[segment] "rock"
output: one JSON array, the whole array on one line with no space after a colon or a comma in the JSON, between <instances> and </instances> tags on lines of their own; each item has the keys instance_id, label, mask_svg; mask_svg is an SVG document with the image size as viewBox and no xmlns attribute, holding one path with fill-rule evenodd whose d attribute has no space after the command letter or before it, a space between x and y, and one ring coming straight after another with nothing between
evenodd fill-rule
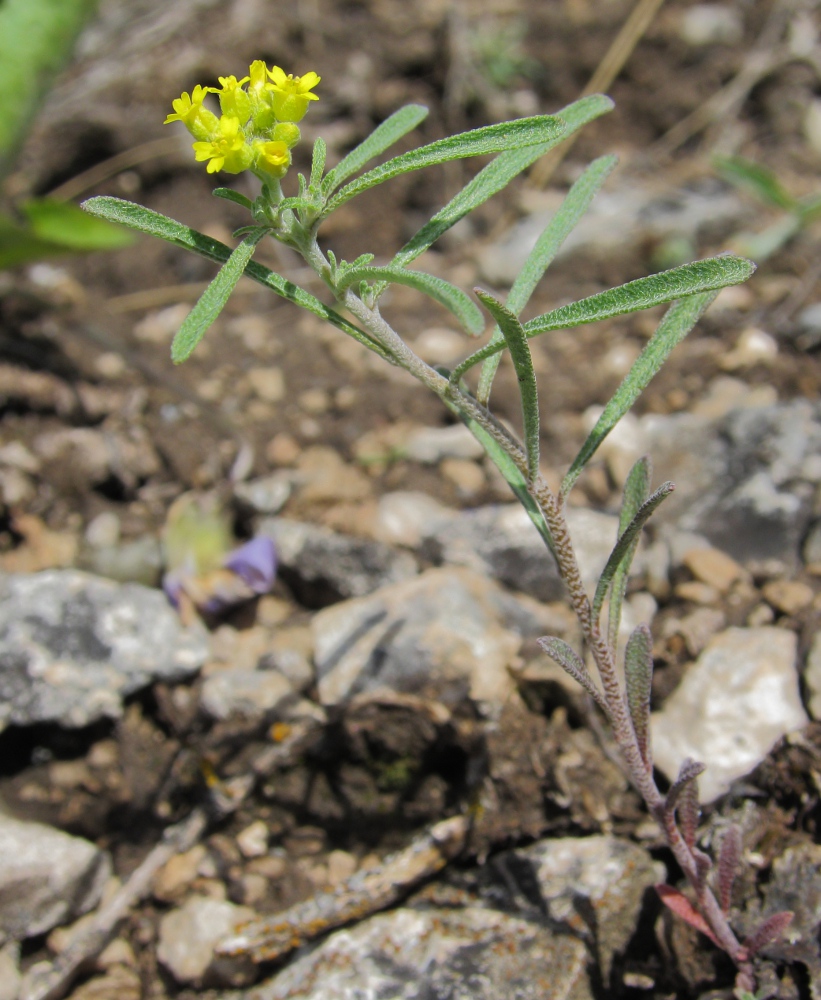
<instances>
[{"instance_id":1,"label":"rock","mask_svg":"<svg viewBox=\"0 0 821 1000\"><path fill-rule=\"evenodd\" d=\"M811 526L803 545L802 554L804 563L809 567L816 567L821 566L821 520L816 520Z\"/></svg>"},{"instance_id":2,"label":"rock","mask_svg":"<svg viewBox=\"0 0 821 1000\"><path fill-rule=\"evenodd\" d=\"M255 858L264 856L268 850L269 829L267 824L262 820L256 820L237 834L236 842L242 855L246 858Z\"/></svg>"},{"instance_id":3,"label":"rock","mask_svg":"<svg viewBox=\"0 0 821 1000\"><path fill-rule=\"evenodd\" d=\"M487 506L461 512L448 519L432 522L432 532L421 545L421 555L435 563L467 566L542 601L556 601L565 595L554 559L522 506L515 503ZM582 577L588 587L594 586L616 540L619 518L583 508L568 507L566 511L569 529L574 540Z\"/></svg>"},{"instance_id":4,"label":"rock","mask_svg":"<svg viewBox=\"0 0 821 1000\"><path fill-rule=\"evenodd\" d=\"M593 836L582 838L549 838L502 856L494 862L510 870L514 880L523 875L521 862L531 864L549 920L564 923L574 934L588 938L595 949L604 982L608 982L614 956L624 950L635 930L646 889L667 877L662 866L657 864L643 848L624 840L606 836ZM509 865L511 856L519 865Z\"/></svg>"},{"instance_id":5,"label":"rock","mask_svg":"<svg viewBox=\"0 0 821 1000\"><path fill-rule=\"evenodd\" d=\"M22 978L19 966L20 948L17 942L11 941L0 949L0 1000L17 1000L22 982Z\"/></svg>"},{"instance_id":6,"label":"rock","mask_svg":"<svg viewBox=\"0 0 821 1000\"><path fill-rule=\"evenodd\" d=\"M104 547L90 547L81 553L80 566L92 573L122 583L138 583L148 587L156 587L160 580L164 564L164 558L161 545L158 538L147 535L133 541Z\"/></svg>"},{"instance_id":7,"label":"rock","mask_svg":"<svg viewBox=\"0 0 821 1000\"><path fill-rule=\"evenodd\" d=\"M52 570L34 574L11 576L0 581L0 726L53 722L70 727L81 727L103 717L120 717L123 698L156 680L171 682L189 677L199 669L207 656L207 639L200 628L184 629L162 593L136 584L121 585L75 570Z\"/></svg>"},{"instance_id":8,"label":"rock","mask_svg":"<svg viewBox=\"0 0 821 1000\"><path fill-rule=\"evenodd\" d=\"M42 824L20 821L0 812L0 936L17 940L44 933L57 925L71 920L95 906L111 873L109 856L87 840L72 836Z\"/></svg>"},{"instance_id":9,"label":"rock","mask_svg":"<svg viewBox=\"0 0 821 1000\"><path fill-rule=\"evenodd\" d=\"M360 501L368 498L372 491L372 483L368 476L356 466L345 463L340 455L332 448L325 446L313 446L300 454L296 461L298 477L299 499L305 503L339 503L344 501L353 502Z\"/></svg>"},{"instance_id":10,"label":"rock","mask_svg":"<svg viewBox=\"0 0 821 1000\"><path fill-rule=\"evenodd\" d=\"M467 697L497 708L512 694L513 686L508 670L523 637L535 637L556 626L556 615L534 602L520 601L483 576L466 568L448 567L428 570L415 579L388 586L369 596L328 607L313 616L312 624L320 701L325 705L337 704L361 693L385 690L420 695L456 704Z\"/></svg>"},{"instance_id":11,"label":"rock","mask_svg":"<svg viewBox=\"0 0 821 1000\"><path fill-rule=\"evenodd\" d=\"M800 843L789 848L773 862L771 873L763 889L764 899L760 914L755 913L755 923L750 919L750 930L763 919L773 914L787 910L793 912L793 919L787 931L763 949L763 956L779 962L800 962L807 967L810 982L816 986L821 980L821 947L819 943L819 928L821 924L821 845L810 843Z\"/></svg>"},{"instance_id":12,"label":"rock","mask_svg":"<svg viewBox=\"0 0 821 1000\"><path fill-rule=\"evenodd\" d=\"M407 459L424 464L435 465L445 458L476 459L484 457L484 450L481 445L465 425L460 423L442 427L424 427L410 433L405 442L404 453Z\"/></svg>"},{"instance_id":13,"label":"rock","mask_svg":"<svg viewBox=\"0 0 821 1000\"><path fill-rule=\"evenodd\" d=\"M652 714L652 734L655 764L671 780L675 779L682 761L688 757L708 763L708 768L699 779L702 801L709 802L726 792L733 781L746 775L765 757L776 741L789 732L802 728L808 721L800 699L795 663L797 638L793 632L773 627L747 628L729 628L713 638L694 664L689 667L680 685L666 701L662 710Z\"/></svg>"},{"instance_id":14,"label":"rock","mask_svg":"<svg viewBox=\"0 0 821 1000\"><path fill-rule=\"evenodd\" d=\"M815 594L810 586L800 581L782 579L767 582L762 589L763 594L768 603L777 610L788 615L794 615L808 607L813 601Z\"/></svg>"},{"instance_id":15,"label":"rock","mask_svg":"<svg viewBox=\"0 0 821 1000\"><path fill-rule=\"evenodd\" d=\"M726 617L720 609L711 607L701 607L679 619L668 619L663 630L663 636L679 635L684 639L685 645L690 656L697 656L706 646L711 638L726 626Z\"/></svg>"},{"instance_id":16,"label":"rock","mask_svg":"<svg viewBox=\"0 0 821 1000\"><path fill-rule=\"evenodd\" d=\"M211 982L239 985L247 975L247 966L240 960L215 957L215 947L221 939L228 936L238 924L255 916L254 911L246 907L237 906L227 901L192 895L183 906L164 915L160 921L157 958L178 983L198 985Z\"/></svg>"},{"instance_id":17,"label":"rock","mask_svg":"<svg viewBox=\"0 0 821 1000\"><path fill-rule=\"evenodd\" d=\"M141 1000L143 995L142 980L138 971L121 964L117 964L108 969L103 976L94 977L83 984L72 992L68 1000Z\"/></svg>"},{"instance_id":18,"label":"rock","mask_svg":"<svg viewBox=\"0 0 821 1000\"><path fill-rule=\"evenodd\" d=\"M293 473L286 471L280 471L264 477L235 485L234 494L237 499L248 506L255 514L270 515L278 513L288 500L292 492L295 478Z\"/></svg>"},{"instance_id":19,"label":"rock","mask_svg":"<svg viewBox=\"0 0 821 1000\"><path fill-rule=\"evenodd\" d=\"M718 549L712 548L696 548L684 553L683 562L697 580L714 588L722 593L726 593L736 581L744 578L745 573L742 567L733 559Z\"/></svg>"},{"instance_id":20,"label":"rock","mask_svg":"<svg viewBox=\"0 0 821 1000\"><path fill-rule=\"evenodd\" d=\"M182 324L190 311L190 305L183 303L177 303L146 314L143 318L134 325L133 334L138 340L153 343L164 343L171 340Z\"/></svg>"},{"instance_id":21,"label":"rock","mask_svg":"<svg viewBox=\"0 0 821 1000\"><path fill-rule=\"evenodd\" d=\"M722 356L720 360L721 367L728 372L752 366L760 363L769 364L778 356L778 344L774 337L762 330L750 326L740 334L733 350Z\"/></svg>"},{"instance_id":22,"label":"rock","mask_svg":"<svg viewBox=\"0 0 821 1000\"><path fill-rule=\"evenodd\" d=\"M710 45L736 45L743 39L744 27L741 15L731 4L705 3L692 6L682 13L679 33L682 40L691 46L698 47Z\"/></svg>"},{"instance_id":23,"label":"rock","mask_svg":"<svg viewBox=\"0 0 821 1000\"><path fill-rule=\"evenodd\" d=\"M312 660L313 648L313 638L310 628L306 626L295 626L288 628L278 628L268 642L268 647L260 665L265 669L274 669L286 677L296 691L302 692L315 681L315 672Z\"/></svg>"},{"instance_id":24,"label":"rock","mask_svg":"<svg viewBox=\"0 0 821 1000\"><path fill-rule=\"evenodd\" d=\"M248 719L261 719L278 708L289 698L293 699L294 692L290 682L276 670L253 670L228 668L213 674L204 682L200 698L202 707L207 714L216 719L225 719L235 715Z\"/></svg>"},{"instance_id":25,"label":"rock","mask_svg":"<svg viewBox=\"0 0 821 1000\"><path fill-rule=\"evenodd\" d=\"M285 397L285 381L282 369L277 366L253 368L247 374L248 381L254 393L258 398L267 402L279 402Z\"/></svg>"},{"instance_id":26,"label":"rock","mask_svg":"<svg viewBox=\"0 0 821 1000\"><path fill-rule=\"evenodd\" d=\"M717 376L708 383L706 391L696 400L690 408L691 414L711 420L717 420L724 417L734 409L757 408L773 406L778 402L778 393L774 386L767 384L752 386L737 378L729 376Z\"/></svg>"},{"instance_id":27,"label":"rock","mask_svg":"<svg viewBox=\"0 0 821 1000\"><path fill-rule=\"evenodd\" d=\"M461 909L416 910L403 908L376 915L348 929L337 931L310 953L298 958L272 979L256 988L257 1000L280 1000L303 997L313 1000L336 1000L343 996L371 996L386 1000L412 1000L421 996L499 1000L592 1000L593 994L586 974L587 952L582 942L568 935L556 934L543 925L479 906L467 906Z\"/></svg>"},{"instance_id":28,"label":"rock","mask_svg":"<svg viewBox=\"0 0 821 1000\"><path fill-rule=\"evenodd\" d=\"M466 356L470 349L470 343L463 333L444 327L432 327L423 331L410 345L416 354L429 364L433 365L442 364L450 364Z\"/></svg>"},{"instance_id":29,"label":"rock","mask_svg":"<svg viewBox=\"0 0 821 1000\"><path fill-rule=\"evenodd\" d=\"M485 474L483 468L475 461L457 458L445 458L440 464L440 472L443 478L456 486L458 495L463 498L470 498L481 492L485 485Z\"/></svg>"},{"instance_id":30,"label":"rock","mask_svg":"<svg viewBox=\"0 0 821 1000\"><path fill-rule=\"evenodd\" d=\"M813 719L821 720L821 631L815 633L808 655L803 677L808 695L808 708Z\"/></svg>"},{"instance_id":31,"label":"rock","mask_svg":"<svg viewBox=\"0 0 821 1000\"><path fill-rule=\"evenodd\" d=\"M281 576L295 592L300 602L311 607L321 606L343 598L363 596L387 584L413 577L417 571L416 561L408 553L400 553L381 543L342 535L324 528L284 518L274 518L261 521L257 534L272 537L276 547Z\"/></svg>"},{"instance_id":32,"label":"rock","mask_svg":"<svg viewBox=\"0 0 821 1000\"><path fill-rule=\"evenodd\" d=\"M155 898L163 902L175 902L181 897L198 875L200 867L206 859L207 855L206 848L202 845L197 845L188 851L175 855L169 859L155 875L152 882L152 892Z\"/></svg>"},{"instance_id":33,"label":"rock","mask_svg":"<svg viewBox=\"0 0 821 1000\"><path fill-rule=\"evenodd\" d=\"M389 545L398 545L413 548L419 546L424 537L428 536L438 522L446 522L454 517L453 511L426 494L419 491L397 491L382 495L378 501L376 520L372 530L374 538Z\"/></svg>"}]
</instances>

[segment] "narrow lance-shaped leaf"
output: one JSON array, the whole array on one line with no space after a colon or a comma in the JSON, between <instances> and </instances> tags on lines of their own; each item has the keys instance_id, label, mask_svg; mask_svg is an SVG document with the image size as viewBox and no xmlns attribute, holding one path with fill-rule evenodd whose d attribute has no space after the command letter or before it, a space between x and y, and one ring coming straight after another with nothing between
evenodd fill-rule
<instances>
[{"instance_id":1,"label":"narrow lance-shaped leaf","mask_svg":"<svg viewBox=\"0 0 821 1000\"><path fill-rule=\"evenodd\" d=\"M261 228L247 234L212 281L183 322L172 343L171 356L174 363L181 363L188 358L221 311L243 274L257 245L269 230Z\"/></svg>"},{"instance_id":2,"label":"narrow lance-shaped leaf","mask_svg":"<svg viewBox=\"0 0 821 1000\"><path fill-rule=\"evenodd\" d=\"M357 195L377 185L402 174L449 161L485 154L491 154L547 142L564 133L566 125L557 118L552 116L536 116L488 126L439 140L394 158L371 170L338 191L327 204L323 212L324 217Z\"/></svg>"},{"instance_id":3,"label":"narrow lance-shaped leaf","mask_svg":"<svg viewBox=\"0 0 821 1000\"><path fill-rule=\"evenodd\" d=\"M755 955L764 947L772 941L781 936L794 920L794 914L789 911L780 911L766 918L751 935L744 939L743 945L747 953L751 957Z\"/></svg>"},{"instance_id":4,"label":"narrow lance-shaped leaf","mask_svg":"<svg viewBox=\"0 0 821 1000\"><path fill-rule=\"evenodd\" d=\"M619 521L619 538L625 533L649 496L651 479L651 460L645 455L637 461L631 469L626 481L623 493L623 500ZM615 651L617 647L618 633L620 626L622 609L631 567L638 545L640 533L636 532L632 543L619 563L613 576L610 592L608 631L608 640L611 648Z\"/></svg>"},{"instance_id":5,"label":"narrow lance-shaped leaf","mask_svg":"<svg viewBox=\"0 0 821 1000\"><path fill-rule=\"evenodd\" d=\"M490 294L477 288L476 293L500 328L510 351L511 357L519 384L523 421L525 447L527 456L528 479L533 482L539 474L540 429L537 382L528 344L522 327L517 318Z\"/></svg>"},{"instance_id":6,"label":"narrow lance-shaped leaf","mask_svg":"<svg viewBox=\"0 0 821 1000\"><path fill-rule=\"evenodd\" d=\"M310 181L311 188L318 188L321 182L326 160L327 149L325 141L321 137L317 137L314 143L312 154L312 163Z\"/></svg>"},{"instance_id":7,"label":"narrow lance-shaped leaf","mask_svg":"<svg viewBox=\"0 0 821 1000\"><path fill-rule=\"evenodd\" d=\"M544 651L575 680L579 683L604 711L609 714L605 698L590 675L584 663L568 643L556 637L542 637L537 640Z\"/></svg>"},{"instance_id":8,"label":"narrow lance-shaped leaf","mask_svg":"<svg viewBox=\"0 0 821 1000\"><path fill-rule=\"evenodd\" d=\"M196 253L210 260L222 263L228 260L232 250L221 242L154 211L124 200L108 196L100 196L85 201L81 207L94 216L116 222L143 233L161 238L174 245ZM393 356L369 334L348 321L308 292L252 259L246 266L245 275L267 287L280 296L325 320L391 363L395 363Z\"/></svg>"},{"instance_id":9,"label":"narrow lance-shaped leaf","mask_svg":"<svg viewBox=\"0 0 821 1000\"><path fill-rule=\"evenodd\" d=\"M645 522L664 499L674 491L674 485L668 481L658 488L642 505L626 529L619 537L610 555L598 582L592 607L592 613L595 620L598 616L604 601L609 586L618 567L628 554Z\"/></svg>"},{"instance_id":10,"label":"narrow lance-shaped leaf","mask_svg":"<svg viewBox=\"0 0 821 1000\"><path fill-rule=\"evenodd\" d=\"M456 401L445 399L446 403L460 418L483 447L487 455L494 463L527 513L554 558L556 554L551 534L540 509L529 492L525 475L526 460L524 454L517 455L518 461L513 456L512 452L520 447L512 441L504 446L475 419L457 405Z\"/></svg>"},{"instance_id":11,"label":"narrow lance-shaped leaf","mask_svg":"<svg viewBox=\"0 0 821 1000\"><path fill-rule=\"evenodd\" d=\"M545 143L507 151L501 154L486 166L427 223L417 232L395 256L392 263L405 266L426 250L446 231L505 187L515 177L530 166L543 155L585 124L613 109L613 101L602 95L591 95L577 101L557 112L556 116L566 124L566 130Z\"/></svg>"},{"instance_id":12,"label":"narrow lance-shaped leaf","mask_svg":"<svg viewBox=\"0 0 821 1000\"><path fill-rule=\"evenodd\" d=\"M327 197L342 183L349 177L358 172L365 164L379 155L422 122L428 116L428 109L421 105L410 104L399 109L383 122L361 143L350 152L327 174L322 183L323 196Z\"/></svg>"},{"instance_id":13,"label":"narrow lance-shaped leaf","mask_svg":"<svg viewBox=\"0 0 821 1000\"><path fill-rule=\"evenodd\" d=\"M722 946L703 916L696 910L691 902L678 890L671 886L664 884L656 884L655 889L663 903L674 913L686 922L709 938L715 945L723 950Z\"/></svg>"},{"instance_id":14,"label":"narrow lance-shaped leaf","mask_svg":"<svg viewBox=\"0 0 821 1000\"><path fill-rule=\"evenodd\" d=\"M649 747L649 721L653 666L652 651L652 639L649 628L642 624L635 629L629 638L625 650L625 671L627 702L641 757L647 767L651 766Z\"/></svg>"},{"instance_id":15,"label":"narrow lance-shaped leaf","mask_svg":"<svg viewBox=\"0 0 821 1000\"><path fill-rule=\"evenodd\" d=\"M219 187L212 190L212 195L225 200L233 202L253 212L254 205L252 201L238 191L231 188L223 187Z\"/></svg>"},{"instance_id":16,"label":"narrow lance-shaped leaf","mask_svg":"<svg viewBox=\"0 0 821 1000\"><path fill-rule=\"evenodd\" d=\"M759 164L739 156L715 156L713 160L714 165L723 177L739 186L745 187L753 193L766 204L789 211L795 211L798 205L797 201L783 186L773 172Z\"/></svg>"},{"instance_id":17,"label":"narrow lance-shaped leaf","mask_svg":"<svg viewBox=\"0 0 821 1000\"><path fill-rule=\"evenodd\" d=\"M523 325L528 338L559 329L570 328L642 310L742 282L754 272L756 264L744 258L728 255L682 265L658 274L638 279L558 308L533 319ZM453 376L460 379L468 369L500 350L499 344L489 344L461 363Z\"/></svg>"},{"instance_id":18,"label":"narrow lance-shaped leaf","mask_svg":"<svg viewBox=\"0 0 821 1000\"><path fill-rule=\"evenodd\" d=\"M676 345L684 339L718 293L709 292L683 299L670 307L650 340L640 354L614 395L605 407L599 419L571 465L562 483L560 495L566 497L587 463L613 428L626 413L662 366Z\"/></svg>"},{"instance_id":19,"label":"narrow lance-shaped leaf","mask_svg":"<svg viewBox=\"0 0 821 1000\"><path fill-rule=\"evenodd\" d=\"M361 280L382 281L388 283L396 283L414 288L424 293L452 312L468 333L474 336L480 335L484 331L485 322L482 312L465 292L443 279L423 272L407 270L393 265L381 266L358 265L346 271L338 286L340 291Z\"/></svg>"},{"instance_id":20,"label":"narrow lance-shaped leaf","mask_svg":"<svg viewBox=\"0 0 821 1000\"><path fill-rule=\"evenodd\" d=\"M617 163L616 156L605 156L591 163L569 190L557 212L553 215L528 257L524 266L512 285L505 304L510 311L518 316L527 304L534 289L555 257L564 241L587 210L592 200ZM502 356L497 354L485 360L481 371L477 393L477 398L486 406L489 399L492 382ZM497 327L489 343L498 343L503 339L501 332Z\"/></svg>"},{"instance_id":21,"label":"narrow lance-shaped leaf","mask_svg":"<svg viewBox=\"0 0 821 1000\"><path fill-rule=\"evenodd\" d=\"M733 886L740 862L742 845L741 832L737 825L732 824L723 836L719 852L717 874L719 900L722 910L725 914L729 913L731 907Z\"/></svg>"}]
</instances>

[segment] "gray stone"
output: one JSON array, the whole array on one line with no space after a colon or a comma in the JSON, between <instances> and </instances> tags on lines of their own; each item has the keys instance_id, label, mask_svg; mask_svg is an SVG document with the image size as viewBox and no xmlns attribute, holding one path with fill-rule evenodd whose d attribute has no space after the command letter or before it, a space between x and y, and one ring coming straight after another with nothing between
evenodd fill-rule
<instances>
[{"instance_id":1,"label":"gray stone","mask_svg":"<svg viewBox=\"0 0 821 1000\"><path fill-rule=\"evenodd\" d=\"M420 545L423 539L433 532L437 523L444 523L452 520L454 512L426 494L419 491L396 491L381 495L377 505L376 521L373 531L374 537L387 544L404 546L414 548Z\"/></svg>"},{"instance_id":2,"label":"gray stone","mask_svg":"<svg viewBox=\"0 0 821 1000\"><path fill-rule=\"evenodd\" d=\"M120 717L124 697L156 680L179 681L198 671L207 656L207 638L200 628L184 629L162 592L134 584L121 585L76 570L52 570L34 574L21 574L0 579L0 727L53 721L68 727L81 727L103 717Z\"/></svg>"},{"instance_id":3,"label":"gray stone","mask_svg":"<svg viewBox=\"0 0 821 1000\"><path fill-rule=\"evenodd\" d=\"M86 912L98 903L104 886L111 873L111 865L108 855L89 842L39 823L20 821L0 812L0 937L18 940L43 933Z\"/></svg>"},{"instance_id":4,"label":"gray stone","mask_svg":"<svg viewBox=\"0 0 821 1000\"><path fill-rule=\"evenodd\" d=\"M182 906L164 915L160 921L157 959L171 974L177 982L197 985L219 983L231 983L246 976L246 964L239 960L215 956L215 949L218 942L233 932L237 925L254 917L254 911L246 907L237 906L227 901L192 895Z\"/></svg>"},{"instance_id":5,"label":"gray stone","mask_svg":"<svg viewBox=\"0 0 821 1000\"><path fill-rule=\"evenodd\" d=\"M343 997L359 1000L378 997L382 1000L416 1000L422 996L451 1000L592 1000L593 995L586 971L587 951L583 943L570 935L555 934L544 926L483 907L469 906L459 909L414 910L407 907L377 915L349 929L336 932L315 950L297 959L289 967L255 990L256 1000L338 1000Z\"/></svg>"},{"instance_id":6,"label":"gray stone","mask_svg":"<svg viewBox=\"0 0 821 1000\"><path fill-rule=\"evenodd\" d=\"M275 670L232 669L228 668L211 675L204 683L201 692L201 706L211 718L224 719L236 714L245 718L261 718L274 711L288 698L293 698L294 692L292 685L282 674Z\"/></svg>"},{"instance_id":7,"label":"gray stone","mask_svg":"<svg viewBox=\"0 0 821 1000\"><path fill-rule=\"evenodd\" d=\"M628 841L606 836L594 836L582 838L549 838L510 853L532 865L550 919L566 924L571 931L588 939L595 948L604 983L608 982L614 956L624 950L635 930L646 889L667 877L663 865L656 863L644 849ZM499 863L505 864L504 854Z\"/></svg>"},{"instance_id":8,"label":"gray stone","mask_svg":"<svg viewBox=\"0 0 821 1000\"><path fill-rule=\"evenodd\" d=\"M729 628L712 639L659 712L653 713L651 723L655 764L672 781L684 759L690 757L706 763L709 767L698 779L702 801L708 802L725 793L733 782L752 771L783 735L802 728L808 720L800 699L796 666L796 637L793 632L775 627Z\"/></svg>"},{"instance_id":9,"label":"gray stone","mask_svg":"<svg viewBox=\"0 0 821 1000\"><path fill-rule=\"evenodd\" d=\"M803 677L808 696L808 707L810 715L816 720L821 719L821 632L815 632L809 652Z\"/></svg>"},{"instance_id":10,"label":"gray stone","mask_svg":"<svg viewBox=\"0 0 821 1000\"><path fill-rule=\"evenodd\" d=\"M276 547L280 575L292 588L301 602L313 607L321 606L343 598L359 597L370 593L382 586L414 576L419 571L415 560L409 553L401 553L382 543L343 535L324 528L284 518L270 518L261 522L257 534L272 537Z\"/></svg>"},{"instance_id":11,"label":"gray stone","mask_svg":"<svg viewBox=\"0 0 821 1000\"><path fill-rule=\"evenodd\" d=\"M152 587L156 586L160 579L164 563L162 548L158 538L147 535L129 542L102 546L88 546L81 554L81 568L100 576L123 583L137 583Z\"/></svg>"},{"instance_id":12,"label":"gray stone","mask_svg":"<svg viewBox=\"0 0 821 1000\"><path fill-rule=\"evenodd\" d=\"M357 694L383 689L435 697L452 704L468 697L498 708L514 689L507 669L517 653L523 635L539 635L557 623L548 608L542 616L534 602L520 602L482 575L465 568L447 567L429 570L414 579L386 587L367 597L338 604L314 614L312 625L320 700L327 705L343 702Z\"/></svg>"},{"instance_id":13,"label":"gray stone","mask_svg":"<svg viewBox=\"0 0 821 1000\"><path fill-rule=\"evenodd\" d=\"M263 515L271 515L280 511L289 498L293 489L296 474L292 471L283 470L264 477L234 485L234 496L249 507L255 513Z\"/></svg>"},{"instance_id":14,"label":"gray stone","mask_svg":"<svg viewBox=\"0 0 821 1000\"><path fill-rule=\"evenodd\" d=\"M22 978L19 966L19 944L15 942L9 942L0 951L0 1000L17 1000L22 983Z\"/></svg>"},{"instance_id":15,"label":"gray stone","mask_svg":"<svg viewBox=\"0 0 821 1000\"><path fill-rule=\"evenodd\" d=\"M444 458L453 458L476 459L484 456L484 450L479 442L464 424L459 423L444 427L424 427L412 432L407 439L403 450L406 458L424 464L436 464Z\"/></svg>"},{"instance_id":16,"label":"gray stone","mask_svg":"<svg viewBox=\"0 0 821 1000\"><path fill-rule=\"evenodd\" d=\"M554 560L522 505L516 503L487 506L454 514L450 519L433 521L431 534L422 542L421 554L434 563L466 566L543 601L554 601L563 597L564 589ZM616 540L618 524L616 517L582 508L569 507L566 512L568 526L574 541L582 577L588 587L594 586Z\"/></svg>"}]
</instances>

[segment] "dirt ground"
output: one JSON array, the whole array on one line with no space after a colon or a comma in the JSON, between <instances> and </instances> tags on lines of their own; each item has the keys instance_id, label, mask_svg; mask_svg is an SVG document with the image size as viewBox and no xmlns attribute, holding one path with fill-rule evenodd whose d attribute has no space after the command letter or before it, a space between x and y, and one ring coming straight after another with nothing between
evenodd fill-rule
<instances>
[{"instance_id":1,"label":"dirt ground","mask_svg":"<svg viewBox=\"0 0 821 1000\"><path fill-rule=\"evenodd\" d=\"M0 444L19 441L31 449L42 435L68 428L100 428L131 443L120 468L91 476L69 451L58 454L33 475L34 487L0 509L0 547L6 570L48 566L56 539L80 540L86 526L103 511L117 514L124 541L159 535L171 502L184 491L223 488L243 444L253 449L252 477L270 472L313 445L328 445L371 477L371 502L387 490L421 489L454 508L498 501L504 494L489 476L467 496L457 481L403 458L370 463L361 444L400 421L443 426L451 417L420 385L349 351L343 336L245 280L191 362L175 369L167 352L173 329L213 273L213 265L159 241L141 237L131 248L0 276ZM558 109L578 97L633 5L625 0L419 0L344 0L180 2L155 17L145 0L117 28L123 5L103 4L103 25L59 82L22 153L12 191L45 194L81 177L74 197L107 194L133 199L224 240L247 219L237 206L210 197L212 180L161 124L173 97L261 58L298 73L321 73L320 99L305 122L304 138L324 135L336 160L389 113L409 101L427 105L431 115L401 149L496 120ZM283 847L288 868L263 903L269 913L311 894L308 858L325 859L332 850L382 854L469 798L471 763L480 752L509 762L513 774L502 808L475 834L474 855L551 832L610 831L639 838L643 807L583 727L577 707L531 691L528 713L507 712L491 748L469 712L441 732L396 708L333 719L300 759L209 836L231 899L243 903L248 887L233 835L262 817ZM610 90L617 110L586 128L550 183L562 190L594 156L619 153L621 177L662 190L714 176L712 152L737 152L774 170L787 188L799 196L816 193L821 156L804 134L805 110L821 90L819 67L786 57L711 123L676 142L679 126L749 68L751 53L787 43L779 19L801 8L774 0L736 0L744 34L733 42L694 46L682 39L681 19L691 0L667 0ZM118 875L129 874L171 823L185 815L199 795L199 762L205 757L224 779L239 774L270 735L200 718L192 689L158 686L132 699L122 720L77 731L46 727L7 730L0 735L0 794L15 811L85 836L111 850ZM773 384L780 400L820 397L821 357L799 334L796 315L821 295L818 228L808 228L763 264L747 288L701 322L638 403L637 413L687 411L725 367L721 360L750 326L766 331L778 341L777 359L732 373L750 385ZM653 328L643 314L555 336L537 349L543 395L543 453L551 470L566 466L583 439L582 412L608 398L624 373L590 361L622 349L634 357ZM386 259L476 170L471 161L393 180L346 207L326 226L326 245L348 260L366 251ZM623 987L617 996L694 997L732 981L695 936L666 949L652 910L621 963L655 982L653 990ZM818 837L819 807L813 752L783 746L762 767L759 786L770 788L764 855L773 855L799 833ZM558 260L534 296L527 315L654 271L667 249L649 236L621 251ZM542 196L533 183L521 178L420 262L468 290L477 282L477 256ZM125 933L138 955L143 997L189 996L158 968L151 946L163 904L152 898L130 916ZM542 760L552 760L569 740L580 750L571 801L552 804L524 746L539 745ZM385 311L411 342L426 328L448 326L448 316L408 290L394 290ZM284 513L356 534L366 514L360 501L304 502L296 495ZM579 487L584 503L613 510L619 496L603 465L595 465ZM257 258L320 296L320 285L285 252L265 247ZM503 365L493 397L500 415L517 422L515 375ZM415 760L414 795L400 794L383 761ZM709 226L692 250L696 258L726 249L735 233ZM280 580L275 591L290 625L305 622L308 612ZM669 640L658 690L668 690L687 653ZM255 370L281 369L284 398L259 393ZM79 778L56 782L54 762L86 762ZM95 182L93 169L122 154L112 175ZM49 953L38 938L24 955L28 964ZM776 216L750 200L750 210L761 225ZM297 167L305 170L310 140L298 149ZM810 727L808 747L821 747L821 736ZM809 996L805 980L790 995ZM238 535L249 529L238 509Z\"/></svg>"}]
</instances>

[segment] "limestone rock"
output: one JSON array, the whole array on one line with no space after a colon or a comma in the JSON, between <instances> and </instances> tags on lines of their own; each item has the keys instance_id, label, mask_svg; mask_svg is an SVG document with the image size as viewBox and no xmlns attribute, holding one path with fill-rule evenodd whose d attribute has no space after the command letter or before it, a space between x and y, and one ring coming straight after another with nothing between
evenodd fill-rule
<instances>
[{"instance_id":1,"label":"limestone rock","mask_svg":"<svg viewBox=\"0 0 821 1000\"><path fill-rule=\"evenodd\" d=\"M192 895L182 906L164 915L160 922L157 958L178 983L199 985L207 981L233 983L243 978L244 969L241 961L215 957L215 949L218 942L232 932L237 924L255 917L254 911L246 907L237 906L227 901Z\"/></svg>"}]
</instances>

